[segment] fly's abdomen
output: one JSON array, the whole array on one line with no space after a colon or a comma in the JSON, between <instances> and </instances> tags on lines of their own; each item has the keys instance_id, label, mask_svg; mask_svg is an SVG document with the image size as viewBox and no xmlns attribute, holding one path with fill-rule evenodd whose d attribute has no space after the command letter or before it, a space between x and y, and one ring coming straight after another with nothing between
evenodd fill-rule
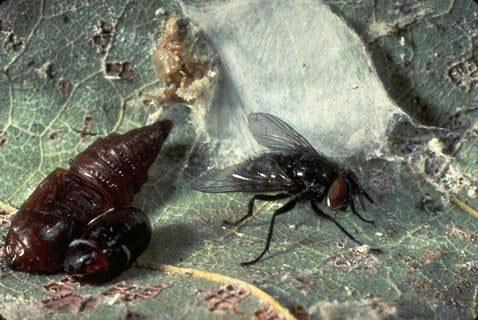
<instances>
[{"instance_id":1,"label":"fly's abdomen","mask_svg":"<svg viewBox=\"0 0 478 320\"><path fill-rule=\"evenodd\" d=\"M127 270L136 259L147 247L151 239L151 227L148 217L141 211L134 208L123 208L121 209L115 209L100 216L91 222L79 239L75 240L70 244L66 254L64 267L66 272L80 280L97 282L110 280L121 273L122 271Z\"/></svg>"}]
</instances>

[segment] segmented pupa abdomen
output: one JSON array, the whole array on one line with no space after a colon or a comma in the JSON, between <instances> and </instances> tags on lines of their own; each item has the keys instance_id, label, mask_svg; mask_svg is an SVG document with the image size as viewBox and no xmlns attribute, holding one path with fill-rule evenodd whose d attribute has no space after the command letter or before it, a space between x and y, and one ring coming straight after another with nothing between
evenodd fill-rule
<instances>
[{"instance_id":1,"label":"segmented pupa abdomen","mask_svg":"<svg viewBox=\"0 0 478 320\"><path fill-rule=\"evenodd\" d=\"M135 194L147 178L147 171L155 159L172 126L171 122L166 120L141 128L132 130L124 134L112 134L96 141L82 153L75 157L69 170L57 168L46 177L24 203L13 218L6 240L6 261L15 270L29 272L50 273L62 270L66 250L70 242L80 235L91 220L111 209L130 205Z\"/></svg>"},{"instance_id":2,"label":"segmented pupa abdomen","mask_svg":"<svg viewBox=\"0 0 478 320\"><path fill-rule=\"evenodd\" d=\"M146 181L148 170L156 158L163 143L167 137L172 126L170 120L164 120L145 127L132 130L124 134L111 134L104 138L98 139L85 150L74 158L69 170L76 173L86 182L94 186L103 193L105 193L111 197L114 207L121 207L131 205L134 196Z\"/></svg>"}]
</instances>

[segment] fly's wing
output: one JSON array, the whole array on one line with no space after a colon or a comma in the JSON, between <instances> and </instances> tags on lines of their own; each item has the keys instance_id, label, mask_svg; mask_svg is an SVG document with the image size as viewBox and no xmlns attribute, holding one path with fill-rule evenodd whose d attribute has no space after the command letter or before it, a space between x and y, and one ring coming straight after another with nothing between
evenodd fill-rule
<instances>
[{"instance_id":1,"label":"fly's wing","mask_svg":"<svg viewBox=\"0 0 478 320\"><path fill-rule=\"evenodd\" d=\"M296 152L314 155L320 155L315 149L303 136L282 120L275 116L265 113L252 113L248 115L249 127L254 137L258 143L274 151L287 153Z\"/></svg>"},{"instance_id":2,"label":"fly's wing","mask_svg":"<svg viewBox=\"0 0 478 320\"><path fill-rule=\"evenodd\" d=\"M222 170L216 170L199 179L193 186L194 190L213 193L234 192L269 192L288 191L294 186L293 182L290 178L277 162L271 154L265 154L247 160L239 164L228 167Z\"/></svg>"}]
</instances>

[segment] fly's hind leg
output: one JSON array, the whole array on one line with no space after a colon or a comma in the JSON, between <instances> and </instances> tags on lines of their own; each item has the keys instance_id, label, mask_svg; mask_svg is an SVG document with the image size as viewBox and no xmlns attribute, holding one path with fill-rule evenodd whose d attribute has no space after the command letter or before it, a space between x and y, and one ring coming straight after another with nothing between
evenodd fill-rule
<instances>
[{"instance_id":1,"label":"fly's hind leg","mask_svg":"<svg viewBox=\"0 0 478 320\"><path fill-rule=\"evenodd\" d=\"M250 200L248 204L248 210L246 215L235 221L231 221L225 220L222 222L227 225L231 225L235 226L239 224L245 220L253 215L254 204L255 200L269 201L273 201L283 199L289 197L290 197L290 195L286 193L282 193L273 195L261 194L257 194L253 196Z\"/></svg>"},{"instance_id":2,"label":"fly's hind leg","mask_svg":"<svg viewBox=\"0 0 478 320\"><path fill-rule=\"evenodd\" d=\"M272 238L274 225L275 223L275 218L280 215L285 213L293 209L296 204L297 200L294 198L286 203L285 205L275 211L270 222L269 230L267 238L265 247L264 249L258 257L253 260L246 262L241 263L242 267L243 266L251 265L259 261L265 254L269 249Z\"/></svg>"}]
</instances>

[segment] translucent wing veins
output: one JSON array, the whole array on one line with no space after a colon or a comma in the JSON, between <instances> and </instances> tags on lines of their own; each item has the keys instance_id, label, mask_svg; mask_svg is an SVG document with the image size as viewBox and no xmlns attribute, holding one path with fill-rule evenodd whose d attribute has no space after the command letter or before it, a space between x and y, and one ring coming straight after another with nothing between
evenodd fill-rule
<instances>
[{"instance_id":1,"label":"translucent wing veins","mask_svg":"<svg viewBox=\"0 0 478 320\"><path fill-rule=\"evenodd\" d=\"M285 152L301 152L307 154L319 154L311 144L300 134L294 129L282 120L273 115L265 113L252 113L248 115L249 127L254 137L258 143L274 151Z\"/></svg>"}]
</instances>

